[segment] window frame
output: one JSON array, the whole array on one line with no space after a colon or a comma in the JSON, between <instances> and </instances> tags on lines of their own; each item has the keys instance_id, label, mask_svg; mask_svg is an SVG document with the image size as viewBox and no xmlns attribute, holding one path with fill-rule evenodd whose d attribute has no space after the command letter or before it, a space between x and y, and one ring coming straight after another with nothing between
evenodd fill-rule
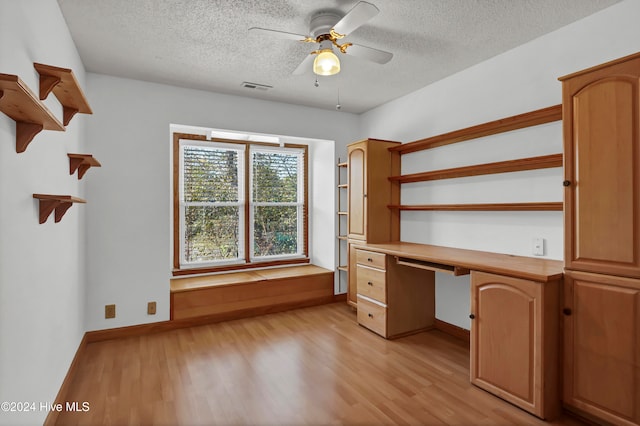
<instances>
[{"instance_id":1,"label":"window frame","mask_svg":"<svg viewBox=\"0 0 640 426\"><path fill-rule=\"evenodd\" d=\"M272 256L253 258L253 236L251 230L253 217L252 188L251 175L252 164L250 160L252 151L251 147L260 148L277 151L278 146L271 143L249 141L245 140L225 139L216 137L208 138L203 135L180 133L173 133L172 199L173 219L173 267L172 272L173 276L262 268L271 266L290 265L310 262L308 255L309 239L308 222L308 146L299 144L280 144L285 148L292 148L302 151L302 181L302 220L298 220L298 236L302 238L302 245L299 249L299 254L292 256ZM181 147L180 140L188 140L193 141L194 145L219 144L233 144L244 145L244 205L240 220L244 223L240 233L243 239L238 242L244 246L238 250L244 254L244 259L194 265L183 265L181 261L183 253L183 228L184 222L182 205L181 156Z\"/></svg>"}]
</instances>

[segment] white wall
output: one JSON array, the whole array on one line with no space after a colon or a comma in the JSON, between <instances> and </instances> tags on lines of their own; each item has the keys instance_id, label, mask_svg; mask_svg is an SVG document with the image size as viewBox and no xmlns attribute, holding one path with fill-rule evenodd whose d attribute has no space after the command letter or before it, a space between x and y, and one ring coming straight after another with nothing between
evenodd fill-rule
<instances>
[{"instance_id":1,"label":"white wall","mask_svg":"<svg viewBox=\"0 0 640 426\"><path fill-rule=\"evenodd\" d=\"M336 152L343 152L346 144L355 140L358 132L358 117L350 114L218 94L89 73L88 84L94 116L87 130L87 147L103 165L87 184L87 193L95 196L87 206L88 253L87 258L88 291L86 317L88 330L117 327L169 319L169 284L171 266L170 253L170 157L169 134L171 123L186 125L336 141ZM324 228L326 234L335 235L335 224L322 224L317 217L312 226L313 233ZM117 304L117 318L104 320L104 304ZM158 314L148 317L146 310L147 301L157 301ZM332 159L331 186L335 177L334 165L336 161ZM330 204L335 203L335 192L332 188Z\"/></svg>"},{"instance_id":2,"label":"white wall","mask_svg":"<svg viewBox=\"0 0 640 426\"><path fill-rule=\"evenodd\" d=\"M558 77L632 53L640 51L640 25L636 22L640 12L640 0L627 0L600 12L368 112L361 116L361 137L373 137L407 142L561 103L561 84L557 81ZM401 238L406 241L531 256L531 241L534 236L546 238L548 258L563 259L562 212L402 212ZM562 174L560 168L410 184L402 185L402 204L544 201L562 201ZM562 152L561 124L558 122L402 156L403 174ZM436 315L439 319L469 329L469 279L438 274Z\"/></svg>"},{"instance_id":3,"label":"white wall","mask_svg":"<svg viewBox=\"0 0 640 426\"><path fill-rule=\"evenodd\" d=\"M44 131L36 135L24 154L15 152L15 122L0 112L0 401L27 401L36 403L36 411L20 413L0 412L0 425L41 424L47 415L47 411L40 411L39 403L54 400L84 332L85 264L85 205L74 205L58 224L51 218L43 225L38 224L38 202L32 198L32 193L66 194L89 198L89 204L93 197L84 191L86 182L92 178L90 171L81 182L69 174L68 153L84 153L83 139L84 125L91 116L79 115L73 118L65 132ZM72 69L84 88L85 72L58 6L55 0L0 0L0 73L18 75L38 95L39 78L33 67L33 61ZM45 103L62 122L61 106L51 94Z\"/></svg>"}]
</instances>

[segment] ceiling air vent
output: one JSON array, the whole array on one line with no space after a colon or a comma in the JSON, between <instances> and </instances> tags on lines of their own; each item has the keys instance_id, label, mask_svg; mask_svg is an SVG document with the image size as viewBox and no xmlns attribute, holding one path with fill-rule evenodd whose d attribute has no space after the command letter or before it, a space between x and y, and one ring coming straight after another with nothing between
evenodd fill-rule
<instances>
[{"instance_id":1,"label":"ceiling air vent","mask_svg":"<svg viewBox=\"0 0 640 426\"><path fill-rule=\"evenodd\" d=\"M266 91L273 88L273 86L262 84L255 83L244 81L246 82L242 82L241 86L245 88L252 89Z\"/></svg>"}]
</instances>

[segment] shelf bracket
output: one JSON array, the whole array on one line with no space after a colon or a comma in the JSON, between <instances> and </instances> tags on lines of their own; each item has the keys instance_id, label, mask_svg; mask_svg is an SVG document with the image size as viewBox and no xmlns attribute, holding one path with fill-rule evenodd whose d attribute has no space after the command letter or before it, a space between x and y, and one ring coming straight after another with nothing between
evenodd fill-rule
<instances>
[{"instance_id":1,"label":"shelf bracket","mask_svg":"<svg viewBox=\"0 0 640 426\"><path fill-rule=\"evenodd\" d=\"M55 76L41 75L40 79L39 92L39 96L40 100L45 100L53 89L61 80L60 78Z\"/></svg>"},{"instance_id":2,"label":"shelf bracket","mask_svg":"<svg viewBox=\"0 0 640 426\"><path fill-rule=\"evenodd\" d=\"M43 130L43 124L31 123L16 121L16 152L21 153L25 151L30 143L37 134Z\"/></svg>"},{"instance_id":3,"label":"shelf bracket","mask_svg":"<svg viewBox=\"0 0 640 426\"><path fill-rule=\"evenodd\" d=\"M79 111L78 109L66 106L63 106L63 123L66 127L67 126L71 120Z\"/></svg>"}]
</instances>

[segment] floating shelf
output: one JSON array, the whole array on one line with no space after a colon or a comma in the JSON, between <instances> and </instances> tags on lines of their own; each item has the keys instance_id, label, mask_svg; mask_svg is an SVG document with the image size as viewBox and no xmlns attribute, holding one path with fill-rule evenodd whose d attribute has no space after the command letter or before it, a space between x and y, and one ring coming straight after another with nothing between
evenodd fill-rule
<instances>
[{"instance_id":1,"label":"floating shelf","mask_svg":"<svg viewBox=\"0 0 640 426\"><path fill-rule=\"evenodd\" d=\"M339 167L348 167L348 163L346 162L340 162L336 165Z\"/></svg>"},{"instance_id":2,"label":"floating shelf","mask_svg":"<svg viewBox=\"0 0 640 426\"><path fill-rule=\"evenodd\" d=\"M46 99L51 91L52 91L63 107L63 119L64 127L68 125L70 121L76 113L92 114L92 111L82 90L81 89L77 80L71 69L57 67L38 63L34 63L34 67L40 75L40 90L39 94L41 100Z\"/></svg>"},{"instance_id":3,"label":"floating shelf","mask_svg":"<svg viewBox=\"0 0 640 426\"><path fill-rule=\"evenodd\" d=\"M342 216L343 214L344 216L348 215L348 212L344 211L338 211L337 214Z\"/></svg>"},{"instance_id":4,"label":"floating shelf","mask_svg":"<svg viewBox=\"0 0 640 426\"><path fill-rule=\"evenodd\" d=\"M340 235L336 237L338 238L336 239L343 241L347 241L348 237L344 235Z\"/></svg>"},{"instance_id":5,"label":"floating shelf","mask_svg":"<svg viewBox=\"0 0 640 426\"><path fill-rule=\"evenodd\" d=\"M348 267L346 266L338 266L338 268L336 268L340 271L343 271L348 272Z\"/></svg>"},{"instance_id":6,"label":"floating shelf","mask_svg":"<svg viewBox=\"0 0 640 426\"><path fill-rule=\"evenodd\" d=\"M387 205L389 209L408 211L563 211L563 202L530 202L528 203L497 203L475 204L442 204L420 205Z\"/></svg>"},{"instance_id":7,"label":"floating shelf","mask_svg":"<svg viewBox=\"0 0 640 426\"><path fill-rule=\"evenodd\" d=\"M388 177L390 181L396 181L402 183L406 183L435 180L501 173L540 169L547 168L562 167L563 163L563 158L562 154L554 154L544 156L534 157L490 163L425 172L405 175Z\"/></svg>"},{"instance_id":8,"label":"floating shelf","mask_svg":"<svg viewBox=\"0 0 640 426\"><path fill-rule=\"evenodd\" d=\"M33 198L38 199L39 201L39 223L41 224L45 223L51 213L55 211L55 221L56 223L60 221L68 209L75 203L86 203L86 200L68 195L33 194Z\"/></svg>"},{"instance_id":9,"label":"floating shelf","mask_svg":"<svg viewBox=\"0 0 640 426\"><path fill-rule=\"evenodd\" d=\"M64 131L65 129L63 125L52 113L48 108L41 103L35 95L17 75L0 74L0 110L16 122L16 153L24 152L29 144L38 133L43 130L49 130Z\"/></svg>"},{"instance_id":10,"label":"floating shelf","mask_svg":"<svg viewBox=\"0 0 640 426\"><path fill-rule=\"evenodd\" d=\"M348 188L348 184L340 184L336 186L339 188L344 189Z\"/></svg>"},{"instance_id":11,"label":"floating shelf","mask_svg":"<svg viewBox=\"0 0 640 426\"><path fill-rule=\"evenodd\" d=\"M101 165L92 155L88 154L75 154L67 153L70 160L70 175L73 175L76 170L78 171L78 181L82 178L88 169L92 167L101 167Z\"/></svg>"},{"instance_id":12,"label":"floating shelf","mask_svg":"<svg viewBox=\"0 0 640 426\"><path fill-rule=\"evenodd\" d=\"M439 135L389 148L390 151L396 151L405 154L482 137L546 123L562 120L562 104L553 106L493 121Z\"/></svg>"}]
</instances>

